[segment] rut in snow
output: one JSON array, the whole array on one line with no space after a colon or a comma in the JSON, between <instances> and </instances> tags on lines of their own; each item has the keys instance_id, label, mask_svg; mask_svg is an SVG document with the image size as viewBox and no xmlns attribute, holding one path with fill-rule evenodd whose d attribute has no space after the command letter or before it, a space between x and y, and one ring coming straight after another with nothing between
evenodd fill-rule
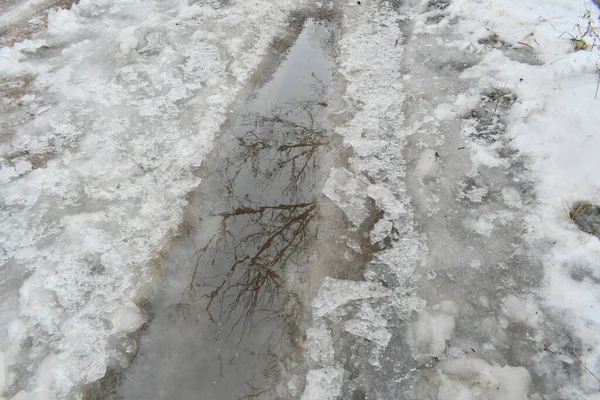
<instances>
[{"instance_id":1,"label":"rut in snow","mask_svg":"<svg viewBox=\"0 0 600 400\"><path fill-rule=\"evenodd\" d=\"M225 132L218 141L212 157L203 167L203 182L195 196L198 200L191 211L199 221L187 238L173 248L168 258L163 286L149 304L154 318L147 331L142 334L140 350L132 372L118 392L126 398L191 398L198 393L214 399L267 395L276 379L295 357L293 353L301 351L295 342L303 312L303 303L319 222L318 198L334 154L327 118L329 87L333 57L334 36L328 21L308 18L285 59L270 80L250 97L232 132Z\"/></svg>"}]
</instances>

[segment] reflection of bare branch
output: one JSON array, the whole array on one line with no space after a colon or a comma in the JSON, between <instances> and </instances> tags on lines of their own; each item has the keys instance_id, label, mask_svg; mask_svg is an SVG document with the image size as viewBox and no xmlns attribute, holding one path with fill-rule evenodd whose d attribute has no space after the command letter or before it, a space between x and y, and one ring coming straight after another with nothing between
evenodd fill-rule
<instances>
[{"instance_id":1,"label":"reflection of bare branch","mask_svg":"<svg viewBox=\"0 0 600 400\"><path fill-rule=\"evenodd\" d=\"M214 217L219 218L219 227L199 251L189 285L185 289L188 299L180 304L201 302L209 317L230 324L230 335L235 331L241 331L240 341L245 332L270 317L278 316L282 319L299 317L300 302L285 287L288 264L303 264L303 251L312 243L317 227L316 185L319 179L318 168L329 144L325 131L316 128L319 115L327 105L323 100L327 86L314 75L316 100L304 100L278 105L265 114L248 113L239 124L236 151L231 151L223 160L224 169L222 173L224 202L228 210L214 213ZM178 307L173 314L185 316L190 313ZM238 193L245 187L255 188L253 193ZM206 270L214 270L213 276L207 276ZM253 179L252 186L246 182Z\"/></svg>"},{"instance_id":2,"label":"reflection of bare branch","mask_svg":"<svg viewBox=\"0 0 600 400\"><path fill-rule=\"evenodd\" d=\"M259 387L253 385L252 382L248 381L246 384L251 392L241 397L237 397L238 400L255 399L259 398L263 395L269 393L269 389L263 389Z\"/></svg>"},{"instance_id":3,"label":"reflection of bare branch","mask_svg":"<svg viewBox=\"0 0 600 400\"><path fill-rule=\"evenodd\" d=\"M274 380L280 376L280 365L282 361L278 355L274 351L268 350L265 356L268 360L262 372L263 376L268 379ZM252 381L248 381L245 383L250 392L242 396L237 397L238 400L247 399L261 398L268 394L272 394L274 388L265 388L260 386L256 386Z\"/></svg>"},{"instance_id":4,"label":"reflection of bare branch","mask_svg":"<svg viewBox=\"0 0 600 400\"><path fill-rule=\"evenodd\" d=\"M229 220L238 217L248 217L263 225L267 222L259 236L252 233L240 239L237 245L244 249L247 245L252 245L256 238L260 238L259 246L254 246L254 252L248 252L240 259L237 254L228 272L217 285L211 285L214 289L204 296L209 300L205 308L209 313L215 299L220 298L220 315L228 321L236 310L241 311L234 324L234 328L242 322L242 333L247 329L257 309L266 310L277 298L283 285L282 271L290 256L296 253L309 240L308 227L315 216L316 203L311 203L287 204L272 206L263 206L256 208L240 207L231 213L222 213L221 235L226 235ZM235 282L231 281L235 274Z\"/></svg>"},{"instance_id":5,"label":"reflection of bare branch","mask_svg":"<svg viewBox=\"0 0 600 400\"><path fill-rule=\"evenodd\" d=\"M245 135L238 139L242 156L239 162L230 164L236 165L237 170L235 176L242 171L244 165L251 165L253 174L256 179L274 180L285 174L289 174L287 193L298 191L298 185L306 183L313 186L315 182L305 182L310 175L307 170L315 170L319 162L319 149L327 147L329 143L324 131L315 129L315 110L320 111L327 104L322 102L299 102L297 108L281 106L273 109L269 115L248 115L243 125L246 131ZM295 122L294 118L299 119L298 115L302 116L306 124ZM269 160L269 165L265 168L264 161Z\"/></svg>"},{"instance_id":6,"label":"reflection of bare branch","mask_svg":"<svg viewBox=\"0 0 600 400\"><path fill-rule=\"evenodd\" d=\"M205 309L212 320L218 315L224 321L232 320L230 336L239 325L241 331L240 338L252 326L255 313L259 311L263 314L275 316L281 314L281 304L289 294L285 292L283 275L285 267L293 256L299 256L311 241L317 206L315 202L251 207L242 205L230 212L223 212L216 215L221 218L220 229L203 249L201 255L198 259L188 290L191 301L206 299ZM219 253L225 254L229 264L227 272L220 276L208 277L200 277L198 271L201 266L210 263L214 263ZM245 233L243 228L250 226L255 227ZM185 312L178 310L180 315L185 316ZM203 289L196 295L197 288Z\"/></svg>"},{"instance_id":7,"label":"reflection of bare branch","mask_svg":"<svg viewBox=\"0 0 600 400\"><path fill-rule=\"evenodd\" d=\"M328 144L328 142L310 142L306 143L300 143L288 145L283 145L279 146L278 150L281 151L285 151L289 149L307 147L311 149L313 149L319 146L324 146Z\"/></svg>"},{"instance_id":8,"label":"reflection of bare branch","mask_svg":"<svg viewBox=\"0 0 600 400\"><path fill-rule=\"evenodd\" d=\"M224 221L231 217L250 214L258 214L262 215L265 211L270 210L291 210L311 206L315 204L314 202L310 203L306 203L285 205L267 206L263 206L256 208L240 207L236 209L233 213L225 213L227 212L216 214L222 217Z\"/></svg>"},{"instance_id":9,"label":"reflection of bare branch","mask_svg":"<svg viewBox=\"0 0 600 400\"><path fill-rule=\"evenodd\" d=\"M327 85L320 79L316 76L314 72L313 72L311 76L316 80L316 85L313 85L317 91L317 92L321 94L325 94L327 91Z\"/></svg>"}]
</instances>

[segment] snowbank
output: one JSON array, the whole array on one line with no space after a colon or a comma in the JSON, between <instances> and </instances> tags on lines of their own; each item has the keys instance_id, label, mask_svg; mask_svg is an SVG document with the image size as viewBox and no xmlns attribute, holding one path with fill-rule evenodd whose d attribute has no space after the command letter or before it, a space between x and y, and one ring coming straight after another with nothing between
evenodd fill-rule
<instances>
[{"instance_id":1,"label":"snowbank","mask_svg":"<svg viewBox=\"0 0 600 400\"><path fill-rule=\"evenodd\" d=\"M64 398L78 387L103 377L108 368L126 366L137 349L131 334L146 321L137 305L152 292L153 279L159 272L161 258L156 256L168 237L176 232L188 194L200 182L194 173L203 160L237 96L241 95L276 32L284 26L291 2L237 2L203 1L197 2L93 1L83 0L69 10L50 11L48 29L34 40L0 50L1 85L9 87L2 99L4 133L0 142L0 235L3 270L0 318L0 393L30 398Z\"/></svg>"},{"instance_id":2,"label":"snowbank","mask_svg":"<svg viewBox=\"0 0 600 400\"><path fill-rule=\"evenodd\" d=\"M433 100L444 102L435 108L434 117L441 122L461 119L461 130L468 142L460 148L468 152L472 168L467 174L471 179L458 199L472 204L473 214L463 220L463 227L484 237L483 261L468 262L471 268L481 269L498 249L498 234L522 218L521 230L509 235L513 248L511 258L527 249L527 262L519 264L521 269L540 270L543 279L524 284L516 279L509 284L519 295L506 291L494 305L484 298L487 310L494 310L499 327L487 340L497 345L494 338L511 337L519 330L526 331L529 342L525 347L535 355L537 363L529 363L527 373L511 368L517 375L504 381L515 387L498 398L527 398L527 394L563 398L589 398L597 395L600 354L600 315L597 311L600 294L598 262L600 243L594 232L583 232L568 216L573 205L588 202L596 205L600 200L600 139L598 135L600 98L595 98L599 78L600 46L599 9L590 1L521 1L517 2L454 0L428 2L428 10L417 18L414 33L417 37L430 35L444 51L429 50L430 56L447 62L439 67L454 71L455 85L463 85L463 93L456 97L439 91ZM463 388L461 373L454 372L457 387L444 383L437 398L495 398L499 396ZM435 335L422 333L416 341L431 351L442 349L441 340L434 340ZM449 337L450 319L439 321L436 335ZM493 175L494 169L510 175L501 190L488 185L504 181ZM493 294L505 290L506 282L499 279L490 283L488 291ZM432 318L428 310L420 319L417 328L422 331ZM573 375L558 377L557 372L564 361ZM479 111L467 99L485 97ZM557 381L558 393L545 393L551 380ZM456 360L468 370L481 361ZM536 375L544 382L528 384L528 374ZM463 54L461 64L456 64L452 53ZM475 329L480 324L468 318L464 321ZM493 201L503 201L505 209L493 206ZM498 369L481 365L481 371ZM449 363L440 368L446 375ZM448 87L450 82L432 82ZM508 268L505 261L499 267Z\"/></svg>"}]
</instances>

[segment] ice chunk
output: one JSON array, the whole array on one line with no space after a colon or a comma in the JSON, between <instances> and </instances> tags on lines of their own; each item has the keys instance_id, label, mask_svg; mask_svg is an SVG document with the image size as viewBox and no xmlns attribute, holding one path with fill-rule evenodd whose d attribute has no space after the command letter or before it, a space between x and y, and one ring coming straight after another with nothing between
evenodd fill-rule
<instances>
[{"instance_id":1,"label":"ice chunk","mask_svg":"<svg viewBox=\"0 0 600 400\"><path fill-rule=\"evenodd\" d=\"M300 400L331 400L340 399L342 395L342 389L344 382L344 369L330 367L321 369L308 371L307 376L307 381L305 390Z\"/></svg>"},{"instance_id":2,"label":"ice chunk","mask_svg":"<svg viewBox=\"0 0 600 400\"><path fill-rule=\"evenodd\" d=\"M18 174L14 167L11 166L6 164L1 164L0 162L0 183L3 183L8 182L13 178L17 176L18 176Z\"/></svg>"},{"instance_id":3,"label":"ice chunk","mask_svg":"<svg viewBox=\"0 0 600 400\"><path fill-rule=\"evenodd\" d=\"M373 228L370 233L370 239L371 245L382 241L388 237L391 237L394 227L393 222L386 219L382 219L377 222Z\"/></svg>"},{"instance_id":4,"label":"ice chunk","mask_svg":"<svg viewBox=\"0 0 600 400\"><path fill-rule=\"evenodd\" d=\"M345 330L350 333L364 338L379 345L384 348L388 345L392 335L387 328L387 320L378 313L368 304L363 304L356 318L348 321L345 324Z\"/></svg>"},{"instance_id":5,"label":"ice chunk","mask_svg":"<svg viewBox=\"0 0 600 400\"><path fill-rule=\"evenodd\" d=\"M307 330L307 341L305 349L308 360L315 365L320 366L331 366L334 362L334 352L332 336L329 330L321 325L316 327L313 327Z\"/></svg>"},{"instance_id":6,"label":"ice chunk","mask_svg":"<svg viewBox=\"0 0 600 400\"><path fill-rule=\"evenodd\" d=\"M467 146L471 151L470 154L471 160L478 169L480 166L495 167L507 167L507 161L499 157L496 151L497 144L492 145L488 147L478 144L474 142L470 142Z\"/></svg>"},{"instance_id":7,"label":"ice chunk","mask_svg":"<svg viewBox=\"0 0 600 400\"><path fill-rule=\"evenodd\" d=\"M394 194L386 187L380 184L376 184L368 186L368 196L374 200L378 208L379 209L385 211L389 218L394 219L399 218L401 215L406 213L406 208L404 204L398 200Z\"/></svg>"},{"instance_id":8,"label":"ice chunk","mask_svg":"<svg viewBox=\"0 0 600 400\"><path fill-rule=\"evenodd\" d=\"M360 226L365 220L369 216L369 212L366 201L366 191L369 185L366 179L359 177L343 168L333 168L327 181L323 189L323 194L333 201L346 215L350 221L355 226Z\"/></svg>"},{"instance_id":9,"label":"ice chunk","mask_svg":"<svg viewBox=\"0 0 600 400\"><path fill-rule=\"evenodd\" d=\"M394 274L397 284L401 284L410 278L416 267L418 259L421 253L415 238L413 234L408 234L399 238L394 247L377 252L373 257L373 262L386 265L389 269L390 272Z\"/></svg>"},{"instance_id":10,"label":"ice chunk","mask_svg":"<svg viewBox=\"0 0 600 400\"><path fill-rule=\"evenodd\" d=\"M21 391L11 398L11 400L28 400L32 399L32 397L29 393L24 391Z\"/></svg>"},{"instance_id":11,"label":"ice chunk","mask_svg":"<svg viewBox=\"0 0 600 400\"><path fill-rule=\"evenodd\" d=\"M136 33L136 27L127 27L120 31L116 39L120 49L124 53L126 53L138 46L139 40L139 33Z\"/></svg>"},{"instance_id":12,"label":"ice chunk","mask_svg":"<svg viewBox=\"0 0 600 400\"><path fill-rule=\"evenodd\" d=\"M288 381L286 386L287 386L288 393L295 398L297 398L299 394L299 393L302 383L301 377L298 375L293 375Z\"/></svg>"},{"instance_id":13,"label":"ice chunk","mask_svg":"<svg viewBox=\"0 0 600 400\"><path fill-rule=\"evenodd\" d=\"M449 120L455 118L456 114L456 113L452 104L448 103L442 103L444 104L439 104L434 111L434 116L439 120Z\"/></svg>"},{"instance_id":14,"label":"ice chunk","mask_svg":"<svg viewBox=\"0 0 600 400\"><path fill-rule=\"evenodd\" d=\"M387 296L391 293L379 283L369 282L361 282L335 279L327 277L319 290L317 295L313 301L313 312L315 317L319 318L327 315L341 306L351 301L370 298L378 298Z\"/></svg>"},{"instance_id":15,"label":"ice chunk","mask_svg":"<svg viewBox=\"0 0 600 400\"><path fill-rule=\"evenodd\" d=\"M346 240L346 245L351 249L360 254L362 254L362 251L360 243L355 239L351 237L348 237Z\"/></svg>"},{"instance_id":16,"label":"ice chunk","mask_svg":"<svg viewBox=\"0 0 600 400\"><path fill-rule=\"evenodd\" d=\"M481 203L485 197L489 193L489 189L485 186L481 187L474 186L464 181L461 185L462 191L458 195L458 199L461 200L466 199L474 203Z\"/></svg>"}]
</instances>

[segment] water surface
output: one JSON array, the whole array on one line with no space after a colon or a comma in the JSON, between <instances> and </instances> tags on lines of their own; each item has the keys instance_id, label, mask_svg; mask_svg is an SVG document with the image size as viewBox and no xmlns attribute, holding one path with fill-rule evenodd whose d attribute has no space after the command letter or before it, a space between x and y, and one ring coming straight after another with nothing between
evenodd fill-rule
<instances>
[{"instance_id":1,"label":"water surface","mask_svg":"<svg viewBox=\"0 0 600 400\"><path fill-rule=\"evenodd\" d=\"M181 241L171 252L166 263L164 283L149 305L155 318L142 336L138 355L131 373L119 389L119 394L126 399L227 399L255 397L266 398L275 397L280 376L298 369L302 351L297 341L301 331L299 325L304 313L302 295L315 253L314 246L319 224L318 196L329 171L325 169L330 148L327 126L328 87L331 79L333 35L326 22L308 19L294 44L272 79L252 95L232 132L226 133L219 139L211 161L204 165L203 181L198 194L197 225L186 239Z\"/></svg>"}]
</instances>

